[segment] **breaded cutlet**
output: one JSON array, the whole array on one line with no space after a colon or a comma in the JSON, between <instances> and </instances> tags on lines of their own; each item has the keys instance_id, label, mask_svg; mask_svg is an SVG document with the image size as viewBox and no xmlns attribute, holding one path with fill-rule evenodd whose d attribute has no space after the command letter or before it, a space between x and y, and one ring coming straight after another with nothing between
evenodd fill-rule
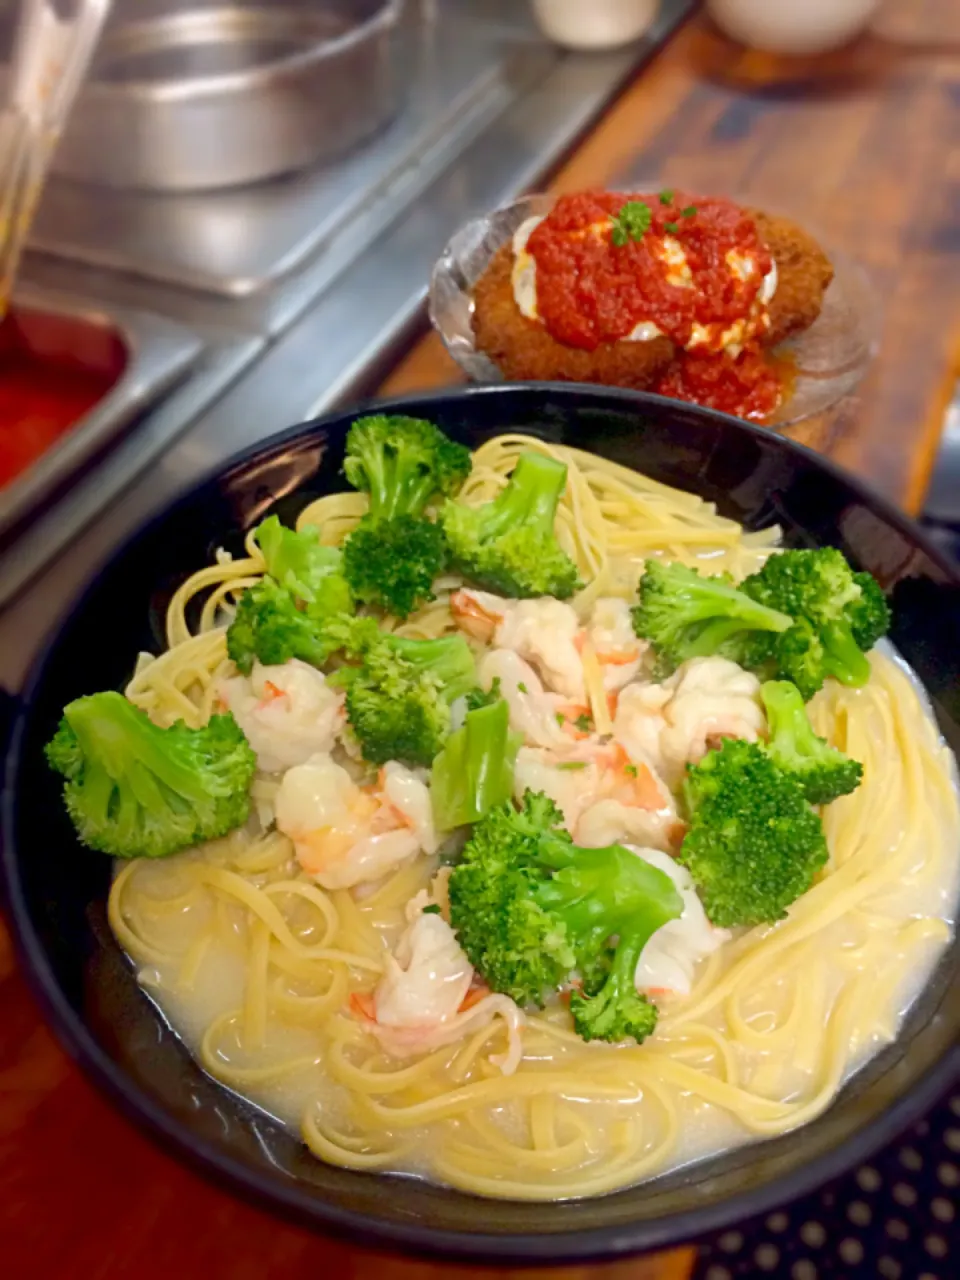
<instances>
[{"instance_id":1,"label":"breaded cutlet","mask_svg":"<svg viewBox=\"0 0 960 1280\"><path fill-rule=\"evenodd\" d=\"M560 343L541 324L523 315L515 301L512 282L513 252L510 242L502 246L474 288L473 328L477 346L494 361L508 380L571 381L645 389L653 385L676 354L674 344L665 336L648 341L603 343L591 352ZM769 305L771 328L763 339L764 346L773 346L814 323L820 312L825 292L833 277L833 267L815 239L790 220L751 209L761 238L776 262L778 276L777 289Z\"/></svg>"}]
</instances>

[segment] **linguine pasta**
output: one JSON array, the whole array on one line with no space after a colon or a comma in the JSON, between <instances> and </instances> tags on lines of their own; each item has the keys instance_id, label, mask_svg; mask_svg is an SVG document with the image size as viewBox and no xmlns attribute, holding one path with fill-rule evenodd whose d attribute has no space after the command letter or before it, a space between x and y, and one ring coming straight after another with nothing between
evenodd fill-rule
<instances>
[{"instance_id":1,"label":"linguine pasta","mask_svg":"<svg viewBox=\"0 0 960 1280\"><path fill-rule=\"evenodd\" d=\"M864 783L823 814L831 861L812 889L777 924L742 932L701 964L690 996L662 999L658 1031L641 1046L586 1044L574 1034L562 1004L529 1016L522 1033L522 1062L511 1076L499 1069L511 1039L505 1019L464 1021L460 1038L415 1058L391 1058L351 1011L351 1000L371 993L383 971L386 950L405 926L405 906L435 876L438 860L421 855L366 893L322 890L303 873L284 834L251 828L161 862L139 860L122 865L109 896L110 924L148 991L208 1073L295 1127L318 1158L355 1170L411 1171L481 1195L537 1200L599 1195L752 1138L784 1133L822 1113L852 1070L896 1033L901 1016L949 937L960 829L953 763L914 679L890 652L874 651L869 684L857 690L830 683L809 707L817 732L864 764ZM585 613L600 596L632 595L643 559L657 555L745 577L777 547L777 529L749 533L702 501L593 455L522 436L501 436L478 449L461 501L488 502L506 481L522 449L541 449L568 464L568 485L558 518L559 536L588 585L574 603ZM169 604L166 653L141 660L126 695L159 723L204 724L215 706L217 681L231 672L224 633L234 599L264 571L263 556L250 538L243 559L221 558L186 581ZM325 496L302 511L299 523L317 525L325 542L339 544L366 510L363 495ZM407 620L402 632L427 638L453 629L448 599L459 580L441 582L436 600ZM269 780L256 783L254 802L269 807Z\"/></svg>"}]
</instances>

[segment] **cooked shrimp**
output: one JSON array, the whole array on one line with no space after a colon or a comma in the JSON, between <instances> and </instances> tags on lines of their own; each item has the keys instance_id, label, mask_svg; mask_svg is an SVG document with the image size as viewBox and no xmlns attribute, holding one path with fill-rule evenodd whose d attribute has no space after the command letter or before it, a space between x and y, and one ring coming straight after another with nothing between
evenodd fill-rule
<instances>
[{"instance_id":1,"label":"cooked shrimp","mask_svg":"<svg viewBox=\"0 0 960 1280\"><path fill-rule=\"evenodd\" d=\"M514 774L514 789L516 798L520 801L527 790L545 793L563 813L565 827L571 832L575 830L582 814L595 800L600 788L601 770L596 761L574 760L543 748L523 747L518 752Z\"/></svg>"},{"instance_id":2,"label":"cooked shrimp","mask_svg":"<svg viewBox=\"0 0 960 1280\"><path fill-rule=\"evenodd\" d=\"M420 913L400 937L393 955L387 958L385 973L374 994L375 1017L378 1025L415 1032L425 1029L431 1031L456 1016L473 981L473 968L462 950L450 925L438 913Z\"/></svg>"},{"instance_id":3,"label":"cooked shrimp","mask_svg":"<svg viewBox=\"0 0 960 1280\"><path fill-rule=\"evenodd\" d=\"M759 699L759 680L736 664L720 657L696 658L684 664L663 684L633 684L621 692L614 721L614 735L635 761L644 760L671 782L679 781L686 763L699 761L707 751L725 737L756 741L766 726Z\"/></svg>"},{"instance_id":4,"label":"cooked shrimp","mask_svg":"<svg viewBox=\"0 0 960 1280\"><path fill-rule=\"evenodd\" d=\"M633 762L643 761L657 769L662 767L660 736L666 724L664 711L672 695L672 690L667 685L638 683L629 685L620 693L613 722L614 739L624 747Z\"/></svg>"},{"instance_id":5,"label":"cooked shrimp","mask_svg":"<svg viewBox=\"0 0 960 1280\"><path fill-rule=\"evenodd\" d=\"M660 928L649 940L639 958L635 979L638 990L666 992L679 995L689 995L697 964L731 939L731 932L711 925L696 893L689 872L666 853L656 849L626 846L639 857L669 876L678 890L684 904L681 915Z\"/></svg>"},{"instance_id":6,"label":"cooked shrimp","mask_svg":"<svg viewBox=\"0 0 960 1280\"><path fill-rule=\"evenodd\" d=\"M497 629L504 619L506 609L511 602L490 593L466 589L462 589L453 593L450 598L451 612L458 627L468 635L487 644L493 644Z\"/></svg>"},{"instance_id":7,"label":"cooked shrimp","mask_svg":"<svg viewBox=\"0 0 960 1280\"><path fill-rule=\"evenodd\" d=\"M402 822L412 830L419 840L421 849L428 854L436 852L439 842L434 825L430 795L425 776L392 760L381 769L379 777L379 789L385 803L394 809Z\"/></svg>"},{"instance_id":8,"label":"cooked shrimp","mask_svg":"<svg viewBox=\"0 0 960 1280\"><path fill-rule=\"evenodd\" d=\"M607 798L599 800L581 812L576 827L576 842L585 847L600 848L616 843L640 844L667 851L674 847L683 831L672 803L656 808L646 808L636 805L627 805L620 800Z\"/></svg>"},{"instance_id":9,"label":"cooked shrimp","mask_svg":"<svg viewBox=\"0 0 960 1280\"><path fill-rule=\"evenodd\" d=\"M449 881L453 868L447 864L439 868L428 888L421 889L407 904L405 910L408 923L412 923L420 913L430 908L438 908L442 919L450 922Z\"/></svg>"},{"instance_id":10,"label":"cooked shrimp","mask_svg":"<svg viewBox=\"0 0 960 1280\"><path fill-rule=\"evenodd\" d=\"M255 662L250 677L238 676L222 680L217 688L220 701L234 716L257 755L259 767L264 773L276 772L301 764L313 755L330 752L345 723L343 694L329 687L322 673L305 663L294 659L282 665L265 666Z\"/></svg>"},{"instance_id":11,"label":"cooked shrimp","mask_svg":"<svg viewBox=\"0 0 960 1280\"><path fill-rule=\"evenodd\" d=\"M510 649L494 649L482 657L478 670L478 678L484 688L488 689L499 679L501 693L508 705L511 728L522 736L526 744L563 750L571 740L557 720L562 713L562 699L545 691L539 678L531 666Z\"/></svg>"},{"instance_id":12,"label":"cooked shrimp","mask_svg":"<svg viewBox=\"0 0 960 1280\"><path fill-rule=\"evenodd\" d=\"M578 617L573 607L551 597L526 600L508 600L489 593L463 589L451 597L451 609L459 625L470 634L499 648L513 651L536 668L547 687L571 700L583 703L586 697L582 664L578 647L581 630Z\"/></svg>"},{"instance_id":13,"label":"cooked shrimp","mask_svg":"<svg viewBox=\"0 0 960 1280\"><path fill-rule=\"evenodd\" d=\"M627 601L609 597L596 601L588 626L582 627L573 606L550 597L516 601L488 593L464 589L451 596L451 609L459 627L475 638L502 649L510 649L535 667L549 690L563 695L569 702L583 708L588 700L581 652L585 641L590 643L601 667L605 688L613 693L635 678L650 647L638 639L633 630Z\"/></svg>"},{"instance_id":14,"label":"cooked shrimp","mask_svg":"<svg viewBox=\"0 0 960 1280\"><path fill-rule=\"evenodd\" d=\"M590 621L586 629L586 637L592 645L602 670L605 689L613 693L623 688L636 678L651 648L646 642L638 639L633 629L629 604L622 598L601 598L596 601Z\"/></svg>"},{"instance_id":15,"label":"cooked shrimp","mask_svg":"<svg viewBox=\"0 0 960 1280\"><path fill-rule=\"evenodd\" d=\"M348 772L328 756L317 756L287 771L282 780L276 798L276 826L292 839L300 866L326 889L346 888L379 879L419 853L436 851L437 843L430 816L429 793L425 784L411 771L391 761L382 771L376 790L358 788Z\"/></svg>"},{"instance_id":16,"label":"cooked shrimp","mask_svg":"<svg viewBox=\"0 0 960 1280\"><path fill-rule=\"evenodd\" d=\"M492 994L484 987L474 988L474 971L448 923L438 913L418 913L401 936L392 956L388 958L384 975L369 1001L354 996L352 1007L374 1033L386 1051L396 1057L430 1051L460 1039L468 1030L477 1029L499 1014L506 1022L509 1045L505 1054L491 1059L507 1075L515 1070L523 1053L519 1032L525 1017L509 997Z\"/></svg>"},{"instance_id":17,"label":"cooked shrimp","mask_svg":"<svg viewBox=\"0 0 960 1280\"><path fill-rule=\"evenodd\" d=\"M582 661L579 650L581 635L580 622L573 607L551 597L544 598L511 602L495 636L498 647L512 650L537 668L546 687L574 702L582 703L587 700Z\"/></svg>"},{"instance_id":18,"label":"cooked shrimp","mask_svg":"<svg viewBox=\"0 0 960 1280\"><path fill-rule=\"evenodd\" d=\"M538 748L520 748L513 777L517 799L528 789L546 793L562 811L566 828L580 840L586 816L604 804L614 804L618 811L638 813L634 828L652 842L669 847L677 819L673 800L663 781L645 764L633 764L621 746L593 735L587 740L569 744L562 753ZM581 841L594 847L615 841L619 835L609 840Z\"/></svg>"},{"instance_id":19,"label":"cooked shrimp","mask_svg":"<svg viewBox=\"0 0 960 1280\"><path fill-rule=\"evenodd\" d=\"M686 663L672 677L673 695L666 709L667 726L661 738L662 748L668 760L678 765L698 761L725 736L755 742L764 730L766 723L759 697L760 683L756 676L723 657L693 659Z\"/></svg>"}]
</instances>

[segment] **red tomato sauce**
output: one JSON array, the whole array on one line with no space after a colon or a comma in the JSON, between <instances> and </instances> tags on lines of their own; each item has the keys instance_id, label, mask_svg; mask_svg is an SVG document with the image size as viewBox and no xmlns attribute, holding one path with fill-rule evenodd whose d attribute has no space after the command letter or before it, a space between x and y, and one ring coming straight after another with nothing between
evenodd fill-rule
<instances>
[{"instance_id":1,"label":"red tomato sauce","mask_svg":"<svg viewBox=\"0 0 960 1280\"><path fill-rule=\"evenodd\" d=\"M74 328L76 323L61 317L29 313L23 316L9 315L0 327L0 489L15 480L68 432L107 394L119 377L126 358L116 337L94 330L89 334Z\"/></svg>"},{"instance_id":2,"label":"red tomato sauce","mask_svg":"<svg viewBox=\"0 0 960 1280\"><path fill-rule=\"evenodd\" d=\"M550 334L562 344L590 351L600 345L625 339L641 322L652 322L680 349L657 389L665 394L756 420L768 419L782 399L783 385L778 368L761 352L760 339L769 326L769 317L758 295L773 262L749 213L721 198L699 199L683 193L629 194L598 191L563 196L530 236L527 246L537 265L537 313ZM744 349L734 358L724 350L724 332L739 321L745 325L737 340ZM642 205L640 227L630 221Z\"/></svg>"},{"instance_id":3,"label":"red tomato sauce","mask_svg":"<svg viewBox=\"0 0 960 1280\"><path fill-rule=\"evenodd\" d=\"M682 352L668 367L654 388L659 394L712 408L756 422L767 422L783 400L788 372L785 362L772 360L762 352L748 348L735 358L725 353Z\"/></svg>"}]
</instances>

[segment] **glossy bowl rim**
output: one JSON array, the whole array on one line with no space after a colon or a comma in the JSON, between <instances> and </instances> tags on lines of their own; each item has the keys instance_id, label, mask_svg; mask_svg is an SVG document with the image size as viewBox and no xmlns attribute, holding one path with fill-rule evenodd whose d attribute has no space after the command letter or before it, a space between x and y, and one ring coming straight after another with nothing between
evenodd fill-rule
<instances>
[{"instance_id":1,"label":"glossy bowl rim","mask_svg":"<svg viewBox=\"0 0 960 1280\"><path fill-rule=\"evenodd\" d=\"M223 481L262 454L356 415L361 409L348 407L267 436L216 466L144 520L133 533L111 549L77 591L47 633L30 666L20 697L16 701L4 759L0 838L0 884L21 970L59 1041L76 1064L125 1117L186 1166L204 1174L217 1187L297 1224L348 1239L361 1248L399 1248L412 1255L450 1261L528 1266L605 1261L675 1247L797 1199L868 1158L919 1119L960 1079L960 1041L956 1043L870 1125L801 1167L753 1189L717 1203L617 1228L589 1228L572 1232L487 1235L384 1221L372 1215L332 1206L292 1181L288 1187L268 1181L193 1133L155 1102L102 1048L61 991L26 907L13 839L20 747L35 696L61 631L82 609L98 575L133 543L170 518L211 480ZM828 457L765 428L700 406L687 405L684 409L707 422L730 424L749 437L775 436L787 454L796 453L837 480L925 553L960 590L960 571L926 538L915 522L880 493ZM402 412L411 405L523 393L616 402L618 407L674 406L672 399L634 390L565 383L472 384L374 401L380 410ZM495 1212L496 1199L475 1198Z\"/></svg>"}]
</instances>

